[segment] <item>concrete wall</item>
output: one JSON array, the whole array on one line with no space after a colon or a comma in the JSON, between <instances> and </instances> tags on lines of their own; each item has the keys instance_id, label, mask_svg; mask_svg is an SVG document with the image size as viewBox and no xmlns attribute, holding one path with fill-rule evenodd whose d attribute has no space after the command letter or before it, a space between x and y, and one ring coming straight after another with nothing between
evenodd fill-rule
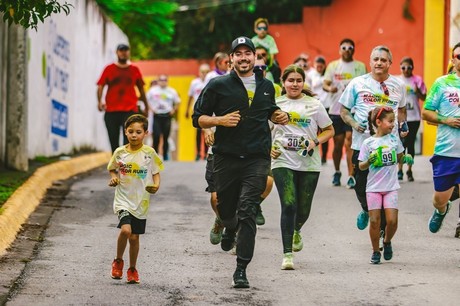
<instances>
[{"instance_id":1,"label":"concrete wall","mask_svg":"<svg viewBox=\"0 0 460 306\"><path fill-rule=\"evenodd\" d=\"M29 124L28 133L28 156L32 158L39 155L50 156L71 152L75 148L90 147L100 150L110 150L108 138L103 119L103 113L97 112L96 83L104 67L116 59L115 49L117 44L121 42L127 42L127 36L114 24L105 18L93 0L77 0L72 2L74 6L71 10L70 15L54 15L39 26L38 31L28 31L29 52L28 69Z\"/></svg>"}]
</instances>

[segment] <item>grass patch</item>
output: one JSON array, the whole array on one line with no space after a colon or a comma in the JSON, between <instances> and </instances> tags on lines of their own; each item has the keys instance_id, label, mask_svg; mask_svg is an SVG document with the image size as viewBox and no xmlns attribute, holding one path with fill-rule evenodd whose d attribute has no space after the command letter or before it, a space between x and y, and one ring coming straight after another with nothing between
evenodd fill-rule
<instances>
[{"instance_id":1,"label":"grass patch","mask_svg":"<svg viewBox=\"0 0 460 306\"><path fill-rule=\"evenodd\" d=\"M34 173L36 169L42 166L58 161L60 157L59 156L51 157L38 156L34 159L29 161L29 167L28 171L21 171L4 168L0 166L0 215L2 212L2 206L14 192L17 189Z\"/></svg>"},{"instance_id":2,"label":"grass patch","mask_svg":"<svg viewBox=\"0 0 460 306\"><path fill-rule=\"evenodd\" d=\"M74 157L90 153L96 152L95 148L89 145L84 145L77 148L73 148L70 154L62 154L58 156L47 157L45 156L36 156L33 160L29 160L29 167L28 171L21 171L9 169L5 168L0 165L0 215L2 212L2 206L13 193L17 189L34 173L36 169L42 166L53 163L60 160L61 157L65 156L69 156Z\"/></svg>"}]
</instances>

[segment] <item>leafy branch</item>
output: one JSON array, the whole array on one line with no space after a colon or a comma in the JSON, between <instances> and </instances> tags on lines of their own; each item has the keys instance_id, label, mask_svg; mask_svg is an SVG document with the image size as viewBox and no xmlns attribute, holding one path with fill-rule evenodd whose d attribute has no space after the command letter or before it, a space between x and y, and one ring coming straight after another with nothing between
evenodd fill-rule
<instances>
[{"instance_id":1,"label":"leafy branch","mask_svg":"<svg viewBox=\"0 0 460 306\"><path fill-rule=\"evenodd\" d=\"M3 21L11 25L13 22L22 26L25 28L31 28L36 30L39 22L43 23L45 18L49 17L52 14L57 14L63 12L68 16L70 13L70 8L74 6L66 2L64 4L60 4L57 0L0 0L0 12L3 12Z\"/></svg>"}]
</instances>

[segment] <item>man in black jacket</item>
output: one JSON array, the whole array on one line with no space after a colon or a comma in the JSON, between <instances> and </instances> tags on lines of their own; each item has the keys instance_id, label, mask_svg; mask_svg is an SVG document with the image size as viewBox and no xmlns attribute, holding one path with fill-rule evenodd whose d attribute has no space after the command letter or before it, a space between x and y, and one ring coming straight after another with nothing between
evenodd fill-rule
<instances>
[{"instance_id":1,"label":"man in black jacket","mask_svg":"<svg viewBox=\"0 0 460 306\"><path fill-rule=\"evenodd\" d=\"M235 243L236 235L237 267L233 276L233 288L249 288L249 283L246 277L246 268L253 256L256 232L255 216L260 200L260 196L264 191L270 164L271 138L268 119L277 124L287 124L289 120L288 115L276 106L274 97L275 93L272 83L264 78L256 78L253 70L255 59L255 48L251 40L246 37L239 37L232 42L231 58L235 68L229 74L212 79L203 90L197 101L192 118L194 127L207 128L216 127L213 146L214 160L214 177L217 193L219 215L225 227L220 247L225 251L231 250Z\"/></svg>"}]
</instances>

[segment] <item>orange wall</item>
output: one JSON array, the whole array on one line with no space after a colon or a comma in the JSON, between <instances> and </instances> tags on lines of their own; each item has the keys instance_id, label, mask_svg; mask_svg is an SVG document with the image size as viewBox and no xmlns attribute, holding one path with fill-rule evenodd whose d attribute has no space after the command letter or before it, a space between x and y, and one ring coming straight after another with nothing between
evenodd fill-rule
<instances>
[{"instance_id":1,"label":"orange wall","mask_svg":"<svg viewBox=\"0 0 460 306\"><path fill-rule=\"evenodd\" d=\"M326 57L327 62L338 58L339 41L344 38L352 38L356 43L355 59L362 61L368 66L371 49L380 44L386 44L393 53L394 63L390 72L394 74L399 74L399 61L404 56L411 56L414 60L416 74L423 75L424 21L424 11L423 0L411 1L410 10L415 19L414 23L403 18L403 5L406 0L372 0L368 1L356 0L334 0L329 7L303 7L303 24L276 24L270 25L270 33L275 38L280 52L277 58L283 68L289 64L302 52L308 53L311 59L320 54Z\"/></svg>"}]
</instances>

